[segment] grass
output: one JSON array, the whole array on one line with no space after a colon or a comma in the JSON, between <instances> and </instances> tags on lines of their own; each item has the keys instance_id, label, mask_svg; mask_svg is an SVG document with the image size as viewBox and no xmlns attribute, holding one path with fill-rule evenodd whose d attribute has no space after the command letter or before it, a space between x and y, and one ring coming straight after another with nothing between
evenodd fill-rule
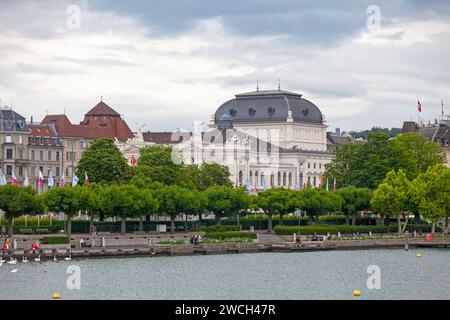
<instances>
[{"instance_id":1,"label":"grass","mask_svg":"<svg viewBox=\"0 0 450 320\"><path fill-rule=\"evenodd\" d=\"M184 240L162 240L164 241L160 241L156 244L176 245L186 244Z\"/></svg>"}]
</instances>

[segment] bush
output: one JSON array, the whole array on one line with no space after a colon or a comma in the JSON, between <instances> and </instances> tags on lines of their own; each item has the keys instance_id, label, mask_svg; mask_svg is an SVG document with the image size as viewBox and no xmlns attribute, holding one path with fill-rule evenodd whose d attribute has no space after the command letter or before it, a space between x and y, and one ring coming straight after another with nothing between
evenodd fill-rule
<instances>
[{"instance_id":1,"label":"bush","mask_svg":"<svg viewBox=\"0 0 450 320\"><path fill-rule=\"evenodd\" d=\"M209 226L201 226L197 228L198 231L211 232L218 232L235 231L239 231L239 227L236 225L213 225Z\"/></svg>"},{"instance_id":2,"label":"bush","mask_svg":"<svg viewBox=\"0 0 450 320\"><path fill-rule=\"evenodd\" d=\"M164 240L157 243L160 244L168 244L170 245L175 244L179 245L177 244L185 244L185 241L183 240Z\"/></svg>"},{"instance_id":3,"label":"bush","mask_svg":"<svg viewBox=\"0 0 450 320\"><path fill-rule=\"evenodd\" d=\"M226 232L210 232L206 233L205 237L207 238L214 239L219 239L221 240L235 238L242 238L255 239L257 238L257 234L253 232L243 232L233 231L230 231Z\"/></svg>"},{"instance_id":4,"label":"bush","mask_svg":"<svg viewBox=\"0 0 450 320\"><path fill-rule=\"evenodd\" d=\"M56 236L52 237L44 237L42 241L42 244L69 244L70 242L69 238L66 236Z\"/></svg>"},{"instance_id":5,"label":"bush","mask_svg":"<svg viewBox=\"0 0 450 320\"><path fill-rule=\"evenodd\" d=\"M314 226L302 226L298 227L284 226L276 226L274 229L275 233L281 235L291 235L295 233L303 235L311 235L315 234L320 235L325 235L328 233L333 234L337 234L339 231L341 234L364 233L397 233L397 225L381 226L358 226L336 225L316 225ZM410 225L405 229L410 232L416 231L430 232L432 226L428 225Z\"/></svg>"}]
</instances>

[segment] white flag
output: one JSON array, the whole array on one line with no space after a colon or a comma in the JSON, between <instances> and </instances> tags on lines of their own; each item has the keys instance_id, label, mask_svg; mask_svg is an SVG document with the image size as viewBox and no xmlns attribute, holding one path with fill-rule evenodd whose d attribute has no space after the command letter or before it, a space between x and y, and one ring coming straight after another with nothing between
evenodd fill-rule
<instances>
[{"instance_id":1,"label":"white flag","mask_svg":"<svg viewBox=\"0 0 450 320\"><path fill-rule=\"evenodd\" d=\"M75 173L73 173L72 181L72 185L73 187L77 185L79 180Z\"/></svg>"},{"instance_id":2,"label":"white flag","mask_svg":"<svg viewBox=\"0 0 450 320\"><path fill-rule=\"evenodd\" d=\"M5 176L1 170L0 173L0 185L5 185L7 184L7 180Z\"/></svg>"},{"instance_id":3,"label":"white flag","mask_svg":"<svg viewBox=\"0 0 450 320\"><path fill-rule=\"evenodd\" d=\"M29 186L29 180L26 172L25 177L23 182L23 186L25 187Z\"/></svg>"},{"instance_id":4,"label":"white flag","mask_svg":"<svg viewBox=\"0 0 450 320\"><path fill-rule=\"evenodd\" d=\"M51 171L50 170L48 177L48 187L53 187L54 185L54 181L53 176Z\"/></svg>"}]
</instances>

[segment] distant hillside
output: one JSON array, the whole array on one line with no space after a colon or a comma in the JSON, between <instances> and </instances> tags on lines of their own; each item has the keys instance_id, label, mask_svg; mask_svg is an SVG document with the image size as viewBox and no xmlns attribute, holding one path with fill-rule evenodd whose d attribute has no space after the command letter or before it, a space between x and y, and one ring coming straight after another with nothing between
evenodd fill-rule
<instances>
[{"instance_id":1,"label":"distant hillside","mask_svg":"<svg viewBox=\"0 0 450 320\"><path fill-rule=\"evenodd\" d=\"M368 134L371 133L376 133L383 132L388 134L391 138L396 136L401 133L402 129L400 128L389 128L373 127L373 128L369 130L357 131L349 131L348 134L349 134L355 139L362 139L367 140Z\"/></svg>"}]
</instances>

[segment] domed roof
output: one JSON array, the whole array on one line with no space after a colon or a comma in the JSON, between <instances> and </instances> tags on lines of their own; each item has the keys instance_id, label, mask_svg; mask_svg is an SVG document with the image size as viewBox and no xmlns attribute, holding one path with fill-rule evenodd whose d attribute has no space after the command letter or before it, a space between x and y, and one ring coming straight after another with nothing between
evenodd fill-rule
<instances>
[{"instance_id":1,"label":"domed roof","mask_svg":"<svg viewBox=\"0 0 450 320\"><path fill-rule=\"evenodd\" d=\"M311 102L303 98L301 94L279 90L271 90L259 91L237 94L234 99L227 101L218 108L214 116L214 120L216 124L222 115L227 114L233 118L233 124L241 124L259 122L286 122L290 110L292 113L293 122L300 122L322 124L323 120L322 114L318 107Z\"/></svg>"}]
</instances>

